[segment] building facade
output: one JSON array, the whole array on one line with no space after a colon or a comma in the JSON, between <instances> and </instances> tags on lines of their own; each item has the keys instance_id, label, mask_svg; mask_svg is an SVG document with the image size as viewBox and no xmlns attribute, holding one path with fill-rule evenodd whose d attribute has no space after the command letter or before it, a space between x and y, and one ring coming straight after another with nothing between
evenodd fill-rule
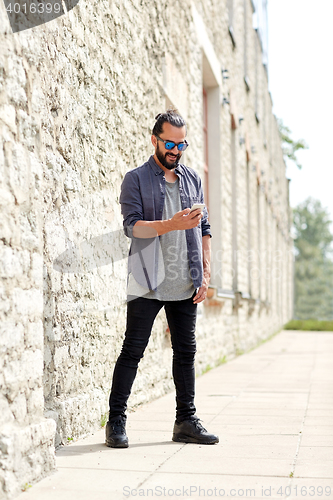
<instances>
[{"instance_id":1,"label":"building facade","mask_svg":"<svg viewBox=\"0 0 333 500\"><path fill-rule=\"evenodd\" d=\"M202 176L212 229L212 274L209 298L199 305L197 374L251 348L278 331L292 316L292 248L288 186L279 135L268 87L265 0L212 0L158 1L120 0L102 2L81 0L71 11L45 24L13 33L2 1L0 5L0 123L1 137L0 160L0 367L0 483L3 496L8 499L55 468L53 447L93 432L105 418L114 363L121 347L125 325L128 240L123 235L119 199L121 181L127 171L143 163L153 153L150 137L155 115L172 105L187 119L189 147L183 161ZM152 336L136 380L130 402L131 409L172 389L170 340L165 315L161 312L154 326Z\"/></svg>"}]
</instances>

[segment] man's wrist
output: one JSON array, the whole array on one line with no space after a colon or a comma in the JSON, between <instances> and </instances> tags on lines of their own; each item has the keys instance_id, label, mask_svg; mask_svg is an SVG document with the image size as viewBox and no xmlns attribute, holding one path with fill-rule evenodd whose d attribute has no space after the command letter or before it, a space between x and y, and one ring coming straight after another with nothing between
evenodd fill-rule
<instances>
[{"instance_id":1,"label":"man's wrist","mask_svg":"<svg viewBox=\"0 0 333 500\"><path fill-rule=\"evenodd\" d=\"M209 284L211 276L210 272L206 271L204 271L203 274L204 279L207 285Z\"/></svg>"},{"instance_id":2,"label":"man's wrist","mask_svg":"<svg viewBox=\"0 0 333 500\"><path fill-rule=\"evenodd\" d=\"M167 219L163 221L163 225L165 230L165 232L169 232L175 230L172 219Z\"/></svg>"}]
</instances>

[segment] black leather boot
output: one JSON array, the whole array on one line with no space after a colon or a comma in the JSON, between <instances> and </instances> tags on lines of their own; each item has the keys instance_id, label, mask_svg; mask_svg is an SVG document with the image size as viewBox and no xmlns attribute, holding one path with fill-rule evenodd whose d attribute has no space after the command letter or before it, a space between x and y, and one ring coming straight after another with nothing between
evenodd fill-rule
<instances>
[{"instance_id":1,"label":"black leather boot","mask_svg":"<svg viewBox=\"0 0 333 500\"><path fill-rule=\"evenodd\" d=\"M108 447L119 448L126 448L129 446L125 428L125 421L120 417L112 421L108 421L106 427L106 437L105 442Z\"/></svg>"},{"instance_id":2,"label":"black leather boot","mask_svg":"<svg viewBox=\"0 0 333 500\"><path fill-rule=\"evenodd\" d=\"M218 436L209 433L202 425L198 417L193 417L190 419L179 422L175 421L172 440L176 442L192 443L203 444L214 444L219 442Z\"/></svg>"}]
</instances>

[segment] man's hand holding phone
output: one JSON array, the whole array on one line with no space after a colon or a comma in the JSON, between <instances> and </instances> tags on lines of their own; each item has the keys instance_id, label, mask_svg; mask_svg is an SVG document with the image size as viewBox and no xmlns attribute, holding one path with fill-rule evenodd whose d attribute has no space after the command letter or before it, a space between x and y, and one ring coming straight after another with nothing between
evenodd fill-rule
<instances>
[{"instance_id":1,"label":"man's hand holding phone","mask_svg":"<svg viewBox=\"0 0 333 500\"><path fill-rule=\"evenodd\" d=\"M204 204L195 204L190 207L176 213L171 219L152 221L137 221L133 229L133 237L146 238L162 235L170 231L191 229L196 227L199 225L203 215Z\"/></svg>"},{"instance_id":2,"label":"man's hand holding phone","mask_svg":"<svg viewBox=\"0 0 333 500\"><path fill-rule=\"evenodd\" d=\"M172 230L178 230L191 229L197 226L200 222L203 216L203 212L204 204L194 204L190 209L188 208L182 211L176 213L170 221L172 226Z\"/></svg>"}]
</instances>

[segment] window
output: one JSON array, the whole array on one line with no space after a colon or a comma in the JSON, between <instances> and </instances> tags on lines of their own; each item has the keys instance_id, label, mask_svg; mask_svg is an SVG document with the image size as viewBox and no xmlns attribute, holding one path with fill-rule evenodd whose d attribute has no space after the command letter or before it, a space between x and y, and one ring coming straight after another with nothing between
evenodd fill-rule
<instances>
[{"instance_id":1,"label":"window","mask_svg":"<svg viewBox=\"0 0 333 500\"><path fill-rule=\"evenodd\" d=\"M258 284L258 289L257 295L260 300L261 298L261 244L261 227L260 206L260 181L258 177L257 182L257 262Z\"/></svg>"},{"instance_id":2,"label":"window","mask_svg":"<svg viewBox=\"0 0 333 500\"><path fill-rule=\"evenodd\" d=\"M234 127L232 127L231 134L231 152L232 166L231 164L232 172L232 257L233 279L233 290L236 291L238 290L238 255L237 232L237 183L236 160L236 132Z\"/></svg>"},{"instance_id":3,"label":"window","mask_svg":"<svg viewBox=\"0 0 333 500\"><path fill-rule=\"evenodd\" d=\"M208 147L208 112L207 93L204 87L203 90L203 126L204 148L204 189L205 203L209 212L209 169L208 164L209 166Z\"/></svg>"},{"instance_id":4,"label":"window","mask_svg":"<svg viewBox=\"0 0 333 500\"><path fill-rule=\"evenodd\" d=\"M222 266L221 253L223 249L222 232L222 201L221 197L222 189L221 155L221 136L220 113L220 106L222 79L220 62L210 41L203 21L192 2L192 11L194 23L202 52L202 96L201 111L202 149L202 175L204 187L205 202L208 207L209 203L209 218L212 229L213 238L211 242L212 248L211 277L211 284L218 288L221 287L222 275Z\"/></svg>"},{"instance_id":5,"label":"window","mask_svg":"<svg viewBox=\"0 0 333 500\"><path fill-rule=\"evenodd\" d=\"M260 123L259 108L259 76L258 63L259 41L257 37L255 37L255 117L258 124Z\"/></svg>"},{"instance_id":6,"label":"window","mask_svg":"<svg viewBox=\"0 0 333 500\"><path fill-rule=\"evenodd\" d=\"M247 256L248 268L248 294L252 297L251 282L251 277L252 251L251 228L251 212L250 189L250 173L249 158L247 158L246 167L246 186L247 208L247 236L248 240L247 244L248 248Z\"/></svg>"},{"instance_id":7,"label":"window","mask_svg":"<svg viewBox=\"0 0 333 500\"><path fill-rule=\"evenodd\" d=\"M220 256L222 249L222 208L221 149L220 105L220 83L215 77L216 74L220 76L221 74L220 66L218 66L219 72L213 70L214 67L208 59L205 51L203 51L202 58L202 79L203 83L202 94L202 123L203 145L203 178L205 203L209 211L209 218L212 229L213 238L211 243L212 247L211 278L211 284L217 287L221 287L222 279L222 264Z\"/></svg>"}]
</instances>

